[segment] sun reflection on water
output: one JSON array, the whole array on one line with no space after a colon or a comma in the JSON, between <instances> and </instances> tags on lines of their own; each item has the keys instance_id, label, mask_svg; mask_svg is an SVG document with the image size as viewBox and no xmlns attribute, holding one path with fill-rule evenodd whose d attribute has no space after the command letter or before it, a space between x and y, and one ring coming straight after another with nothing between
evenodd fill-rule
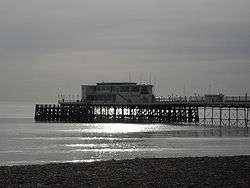
<instances>
[{"instance_id":1,"label":"sun reflection on water","mask_svg":"<svg viewBox=\"0 0 250 188\"><path fill-rule=\"evenodd\" d=\"M200 128L193 126L186 127L184 126L178 126L162 124L142 124L122 123L95 123L93 124L71 124L71 126L67 128L60 130L62 132L70 132L74 133L78 132L91 133L102 133L106 134L111 133L109 134L129 133L134 133L153 132L166 131L166 130L170 131L172 130L176 131L181 130L186 130L184 129L190 130L195 129L193 130L205 129L207 128Z\"/></svg>"},{"instance_id":2,"label":"sun reflection on water","mask_svg":"<svg viewBox=\"0 0 250 188\"><path fill-rule=\"evenodd\" d=\"M103 124L93 124L93 127L90 129L86 130L87 132L102 133L123 133L140 132L147 132L155 130L157 130L157 125L148 124L132 124L126 123L128 124L122 123L116 123L108 124L101 123Z\"/></svg>"}]
</instances>

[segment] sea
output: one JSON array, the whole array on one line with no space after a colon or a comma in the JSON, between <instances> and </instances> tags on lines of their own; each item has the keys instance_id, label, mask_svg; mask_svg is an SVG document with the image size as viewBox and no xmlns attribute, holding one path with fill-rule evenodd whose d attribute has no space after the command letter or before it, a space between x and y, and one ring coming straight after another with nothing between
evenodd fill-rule
<instances>
[{"instance_id":1,"label":"sea","mask_svg":"<svg viewBox=\"0 0 250 188\"><path fill-rule=\"evenodd\" d=\"M139 158L161 158L184 157L219 156L250 155L250 130L247 128L219 127L187 125L155 124L114 123L36 123L34 120L34 113L35 103L29 102L0 102L0 166L11 165L23 165L53 163L76 162L89 162L115 159L116 160Z\"/></svg>"}]
</instances>

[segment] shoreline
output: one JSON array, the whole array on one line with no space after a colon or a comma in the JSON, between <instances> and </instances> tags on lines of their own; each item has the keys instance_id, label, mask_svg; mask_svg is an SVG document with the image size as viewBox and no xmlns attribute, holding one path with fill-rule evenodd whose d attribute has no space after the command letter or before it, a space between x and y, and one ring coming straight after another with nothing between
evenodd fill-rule
<instances>
[{"instance_id":1,"label":"shoreline","mask_svg":"<svg viewBox=\"0 0 250 188\"><path fill-rule=\"evenodd\" d=\"M140 158L124 160L117 160L75 163L55 163L36 165L8 166L0 166L0 185L4 187L84 187L169 187L250 187L250 156L226 156L224 157L196 157L174 158Z\"/></svg>"}]
</instances>

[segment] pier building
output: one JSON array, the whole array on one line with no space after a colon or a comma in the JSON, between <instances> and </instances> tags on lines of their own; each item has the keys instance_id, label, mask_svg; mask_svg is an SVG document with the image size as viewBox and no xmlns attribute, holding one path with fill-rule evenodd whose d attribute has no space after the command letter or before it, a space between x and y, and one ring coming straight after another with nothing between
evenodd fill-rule
<instances>
[{"instance_id":1,"label":"pier building","mask_svg":"<svg viewBox=\"0 0 250 188\"><path fill-rule=\"evenodd\" d=\"M82 85L81 88L81 97L83 101L86 101L96 103L151 103L153 102L155 97L154 97L152 89L154 85L146 84L139 84L132 82L100 82L102 83L98 83L95 85Z\"/></svg>"}]
</instances>

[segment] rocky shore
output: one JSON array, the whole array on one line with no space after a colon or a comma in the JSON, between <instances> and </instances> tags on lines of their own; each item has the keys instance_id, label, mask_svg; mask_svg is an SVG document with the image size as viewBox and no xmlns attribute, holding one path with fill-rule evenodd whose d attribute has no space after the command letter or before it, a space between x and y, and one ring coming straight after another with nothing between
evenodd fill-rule
<instances>
[{"instance_id":1,"label":"rocky shore","mask_svg":"<svg viewBox=\"0 0 250 188\"><path fill-rule=\"evenodd\" d=\"M234 157L211 157L189 158L181 158L139 159L116 161L114 160L89 163L73 163L51 164L41 165L19 166L4 166L0 167L0 187L250 187L250 156L236 156Z\"/></svg>"}]
</instances>

